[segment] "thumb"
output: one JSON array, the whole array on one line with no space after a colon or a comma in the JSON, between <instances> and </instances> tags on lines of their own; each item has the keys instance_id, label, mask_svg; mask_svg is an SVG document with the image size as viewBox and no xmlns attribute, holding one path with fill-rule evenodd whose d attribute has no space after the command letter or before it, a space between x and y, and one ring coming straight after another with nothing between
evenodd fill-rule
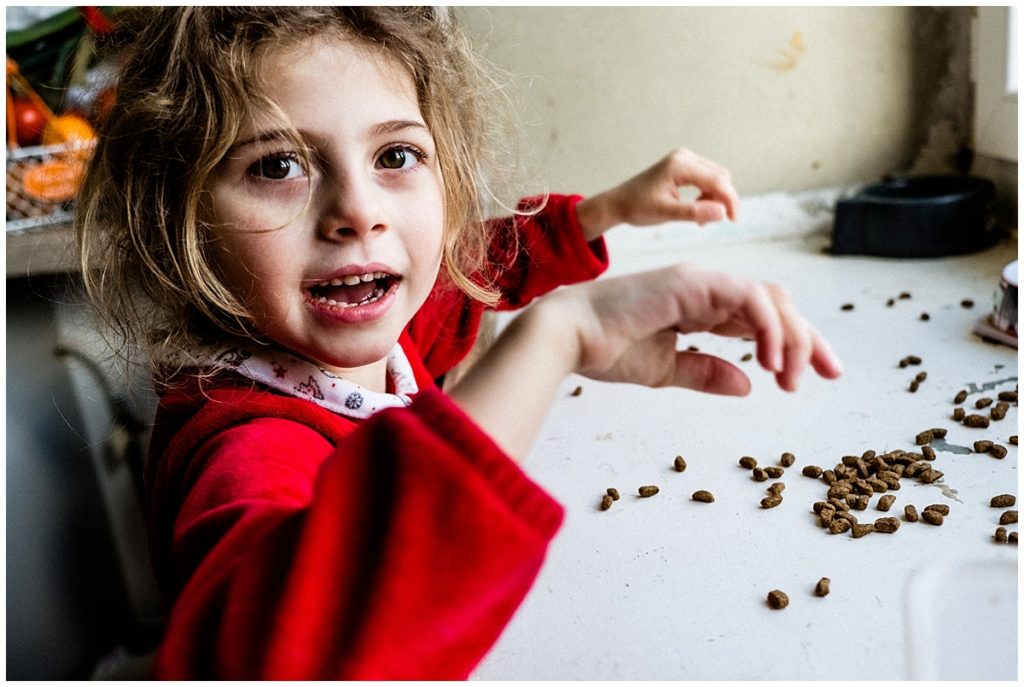
<instances>
[{"instance_id":1,"label":"thumb","mask_svg":"<svg viewBox=\"0 0 1024 687\"><path fill-rule=\"evenodd\" d=\"M718 357L701 353L683 351L676 353L674 374L667 384L711 394L735 396L745 396L750 392L751 384L746 374L734 365Z\"/></svg>"}]
</instances>

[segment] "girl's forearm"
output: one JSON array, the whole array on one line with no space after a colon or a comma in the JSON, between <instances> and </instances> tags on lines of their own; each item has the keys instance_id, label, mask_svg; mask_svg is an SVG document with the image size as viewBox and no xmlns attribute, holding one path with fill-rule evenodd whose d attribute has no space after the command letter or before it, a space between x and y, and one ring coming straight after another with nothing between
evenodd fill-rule
<instances>
[{"instance_id":1,"label":"girl's forearm","mask_svg":"<svg viewBox=\"0 0 1024 687\"><path fill-rule=\"evenodd\" d=\"M498 339L452 388L449 394L503 450L517 460L523 458L530 450L564 378L576 368L580 355L578 336L566 311L551 299L536 304L515 318L502 333Z\"/></svg>"},{"instance_id":2,"label":"girl's forearm","mask_svg":"<svg viewBox=\"0 0 1024 687\"><path fill-rule=\"evenodd\" d=\"M576 207L577 215L585 240L589 242L601 237L607 230L621 223L622 219L617 209L609 190L584 199L579 202Z\"/></svg>"}]
</instances>

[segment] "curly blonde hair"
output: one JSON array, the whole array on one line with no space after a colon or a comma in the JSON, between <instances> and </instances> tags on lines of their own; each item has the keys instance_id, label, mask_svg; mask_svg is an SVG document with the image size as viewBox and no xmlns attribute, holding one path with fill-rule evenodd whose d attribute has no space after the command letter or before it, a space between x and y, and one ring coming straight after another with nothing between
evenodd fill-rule
<instances>
[{"instance_id":1,"label":"curly blonde hair","mask_svg":"<svg viewBox=\"0 0 1024 687\"><path fill-rule=\"evenodd\" d=\"M102 128L96 150L76 201L76 232L87 295L122 341L139 344L149 361L166 360L229 335L253 336L244 304L225 286L213 264L210 235L200 218L202 192L210 176L229 149L254 102L273 107L259 92L260 63L268 51L322 35L357 41L380 50L404 66L413 77L422 114L435 139L444 181L445 233L442 266L450 285L487 304L496 301L494 285L483 278L488 242L483 205L489 193L485 180L494 175L501 152L493 147L505 139L501 108L494 106L503 93L489 69L483 67L451 16L443 9L425 7L166 7L133 11L123 25L124 43L116 103Z\"/></svg>"}]
</instances>

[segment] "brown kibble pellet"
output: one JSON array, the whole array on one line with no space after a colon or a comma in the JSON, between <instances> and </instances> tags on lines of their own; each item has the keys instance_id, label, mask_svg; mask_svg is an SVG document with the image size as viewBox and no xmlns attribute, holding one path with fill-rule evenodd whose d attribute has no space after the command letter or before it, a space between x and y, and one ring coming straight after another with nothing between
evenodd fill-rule
<instances>
[{"instance_id":1,"label":"brown kibble pellet","mask_svg":"<svg viewBox=\"0 0 1024 687\"><path fill-rule=\"evenodd\" d=\"M607 495L611 497L615 501L620 500L620 493L615 487L611 487L606 490Z\"/></svg>"},{"instance_id":2,"label":"brown kibble pellet","mask_svg":"<svg viewBox=\"0 0 1024 687\"><path fill-rule=\"evenodd\" d=\"M764 468L764 472L772 479L776 479L784 475L784 471L783 467L778 466L768 466Z\"/></svg>"},{"instance_id":3,"label":"brown kibble pellet","mask_svg":"<svg viewBox=\"0 0 1024 687\"><path fill-rule=\"evenodd\" d=\"M953 412L952 417L955 421L962 421L966 415L965 410L961 407L956 407Z\"/></svg>"},{"instance_id":4,"label":"brown kibble pellet","mask_svg":"<svg viewBox=\"0 0 1024 687\"><path fill-rule=\"evenodd\" d=\"M974 307L974 301L971 299L963 299L961 302L961 306L966 309L970 309Z\"/></svg>"},{"instance_id":5,"label":"brown kibble pellet","mask_svg":"<svg viewBox=\"0 0 1024 687\"><path fill-rule=\"evenodd\" d=\"M1008 543L1012 545L1018 545L1018 532L1011 532L1008 536Z\"/></svg>"},{"instance_id":6,"label":"brown kibble pellet","mask_svg":"<svg viewBox=\"0 0 1024 687\"><path fill-rule=\"evenodd\" d=\"M795 455L790 452L783 452L780 457L780 465L785 468L791 467L795 462Z\"/></svg>"},{"instance_id":7,"label":"brown kibble pellet","mask_svg":"<svg viewBox=\"0 0 1024 687\"><path fill-rule=\"evenodd\" d=\"M739 459L739 465L746 469L753 469L757 467L757 461L754 457L750 456L744 456Z\"/></svg>"},{"instance_id":8,"label":"brown kibble pellet","mask_svg":"<svg viewBox=\"0 0 1024 687\"><path fill-rule=\"evenodd\" d=\"M972 414L966 416L963 420L963 424L966 426L976 428L987 428L990 424L990 418L976 414Z\"/></svg>"},{"instance_id":9,"label":"brown kibble pellet","mask_svg":"<svg viewBox=\"0 0 1024 687\"><path fill-rule=\"evenodd\" d=\"M876 508L879 510L885 512L889 511L892 505L895 501L896 497L891 495L885 495L880 498Z\"/></svg>"},{"instance_id":10,"label":"brown kibble pellet","mask_svg":"<svg viewBox=\"0 0 1024 687\"><path fill-rule=\"evenodd\" d=\"M850 530L851 524L848 520L834 516L828 524L829 531L833 534L839 534L844 533Z\"/></svg>"},{"instance_id":11,"label":"brown kibble pellet","mask_svg":"<svg viewBox=\"0 0 1024 687\"><path fill-rule=\"evenodd\" d=\"M924 382L927 378L927 372L923 371L915 375L915 381L919 382L920 383Z\"/></svg>"},{"instance_id":12,"label":"brown kibble pellet","mask_svg":"<svg viewBox=\"0 0 1024 687\"><path fill-rule=\"evenodd\" d=\"M784 491L786 487L785 483L781 482L775 482L768 487L768 492L774 495L780 495Z\"/></svg>"},{"instance_id":13,"label":"brown kibble pellet","mask_svg":"<svg viewBox=\"0 0 1024 687\"><path fill-rule=\"evenodd\" d=\"M767 480L769 477L766 471L763 468L757 467L752 470L752 478L756 481L762 482Z\"/></svg>"},{"instance_id":14,"label":"brown kibble pellet","mask_svg":"<svg viewBox=\"0 0 1024 687\"><path fill-rule=\"evenodd\" d=\"M841 306L841 310L846 311L851 311L855 308L854 304L850 303L846 303Z\"/></svg>"},{"instance_id":15,"label":"brown kibble pellet","mask_svg":"<svg viewBox=\"0 0 1024 687\"><path fill-rule=\"evenodd\" d=\"M676 456L674 460L673 467L678 472L682 472L686 470L687 465L684 459L680 456Z\"/></svg>"},{"instance_id":16,"label":"brown kibble pellet","mask_svg":"<svg viewBox=\"0 0 1024 687\"><path fill-rule=\"evenodd\" d=\"M993 403L993 399L989 397L983 397L978 399L975 403L975 408L980 409L987 407Z\"/></svg>"},{"instance_id":17,"label":"brown kibble pellet","mask_svg":"<svg viewBox=\"0 0 1024 687\"><path fill-rule=\"evenodd\" d=\"M918 474L917 477L918 481L924 484L930 484L942 478L944 474L940 471L929 468Z\"/></svg>"},{"instance_id":18,"label":"brown kibble pellet","mask_svg":"<svg viewBox=\"0 0 1024 687\"><path fill-rule=\"evenodd\" d=\"M922 312L918 318L922 321L926 321L930 320L930 314L926 312Z\"/></svg>"},{"instance_id":19,"label":"brown kibble pellet","mask_svg":"<svg viewBox=\"0 0 1024 687\"><path fill-rule=\"evenodd\" d=\"M943 438L947 435L948 431L946 428L936 427L929 430L932 434L934 438Z\"/></svg>"},{"instance_id":20,"label":"brown kibble pellet","mask_svg":"<svg viewBox=\"0 0 1024 687\"><path fill-rule=\"evenodd\" d=\"M992 420L999 421L1005 418L1007 412L1007 408L1003 405L996 405L990 412L990 417Z\"/></svg>"},{"instance_id":21,"label":"brown kibble pellet","mask_svg":"<svg viewBox=\"0 0 1024 687\"><path fill-rule=\"evenodd\" d=\"M1014 391L1004 391L998 393L997 398L1002 401L1014 403L1018 403L1018 393Z\"/></svg>"},{"instance_id":22,"label":"brown kibble pellet","mask_svg":"<svg viewBox=\"0 0 1024 687\"><path fill-rule=\"evenodd\" d=\"M944 516L948 515L950 511L949 506L945 504L930 504L924 508L924 511L933 511L938 512Z\"/></svg>"},{"instance_id":23,"label":"brown kibble pellet","mask_svg":"<svg viewBox=\"0 0 1024 687\"><path fill-rule=\"evenodd\" d=\"M918 522L919 516L915 506L911 505L906 505L904 508L904 516L908 522Z\"/></svg>"},{"instance_id":24,"label":"brown kibble pellet","mask_svg":"<svg viewBox=\"0 0 1024 687\"><path fill-rule=\"evenodd\" d=\"M921 514L921 520L929 524L936 526L941 526L944 521L943 515L939 511L926 509Z\"/></svg>"},{"instance_id":25,"label":"brown kibble pellet","mask_svg":"<svg viewBox=\"0 0 1024 687\"><path fill-rule=\"evenodd\" d=\"M789 597L783 592L779 590L773 590L767 594L767 602L771 609L778 610L783 609L789 605Z\"/></svg>"},{"instance_id":26,"label":"brown kibble pellet","mask_svg":"<svg viewBox=\"0 0 1024 687\"><path fill-rule=\"evenodd\" d=\"M708 491L704 490L698 490L692 494L692 499L696 501L708 503L714 502L714 497L712 493Z\"/></svg>"},{"instance_id":27,"label":"brown kibble pellet","mask_svg":"<svg viewBox=\"0 0 1024 687\"><path fill-rule=\"evenodd\" d=\"M826 577L822 577L817 583L814 592L816 596L822 597L827 596L830 592L830 578Z\"/></svg>"},{"instance_id":28,"label":"brown kibble pellet","mask_svg":"<svg viewBox=\"0 0 1024 687\"><path fill-rule=\"evenodd\" d=\"M1018 435L1011 435L1009 438L1009 443L1012 445L1018 445Z\"/></svg>"},{"instance_id":29,"label":"brown kibble pellet","mask_svg":"<svg viewBox=\"0 0 1024 687\"><path fill-rule=\"evenodd\" d=\"M999 524L1002 525L1013 524L1018 522L1018 510L1008 510L1000 515Z\"/></svg>"},{"instance_id":30,"label":"brown kibble pellet","mask_svg":"<svg viewBox=\"0 0 1024 687\"><path fill-rule=\"evenodd\" d=\"M924 445L929 443L934 439L933 435L931 431L924 431L917 434L915 438L916 445Z\"/></svg>"},{"instance_id":31,"label":"brown kibble pellet","mask_svg":"<svg viewBox=\"0 0 1024 687\"><path fill-rule=\"evenodd\" d=\"M908 364L913 365L919 365L922 363L922 359L915 355L910 355L906 357Z\"/></svg>"},{"instance_id":32,"label":"brown kibble pellet","mask_svg":"<svg viewBox=\"0 0 1024 687\"><path fill-rule=\"evenodd\" d=\"M781 504L783 500L782 496L776 495L771 495L761 499L760 504L762 508L768 509L773 508Z\"/></svg>"},{"instance_id":33,"label":"brown kibble pellet","mask_svg":"<svg viewBox=\"0 0 1024 687\"><path fill-rule=\"evenodd\" d=\"M872 523L860 524L861 523L852 525L851 534L853 538L860 538L876 530Z\"/></svg>"},{"instance_id":34,"label":"brown kibble pellet","mask_svg":"<svg viewBox=\"0 0 1024 687\"><path fill-rule=\"evenodd\" d=\"M986 440L979 440L974 442L973 446L975 453L986 453L993 446L993 442Z\"/></svg>"},{"instance_id":35,"label":"brown kibble pellet","mask_svg":"<svg viewBox=\"0 0 1024 687\"><path fill-rule=\"evenodd\" d=\"M925 460L933 461L936 460L937 456L934 449L928 445L923 445L921 451L922 455Z\"/></svg>"},{"instance_id":36,"label":"brown kibble pellet","mask_svg":"<svg viewBox=\"0 0 1024 687\"><path fill-rule=\"evenodd\" d=\"M749 352L744 354L741 358L741 362L746 362L750 361L753 357L752 353Z\"/></svg>"},{"instance_id":37,"label":"brown kibble pellet","mask_svg":"<svg viewBox=\"0 0 1024 687\"><path fill-rule=\"evenodd\" d=\"M1016 501L1015 496L1008 494L1001 494L991 498L990 503L990 507L1003 508L1015 505Z\"/></svg>"},{"instance_id":38,"label":"brown kibble pellet","mask_svg":"<svg viewBox=\"0 0 1024 687\"><path fill-rule=\"evenodd\" d=\"M996 543L1007 543L1007 531L1005 527L1000 526L995 529L994 539Z\"/></svg>"},{"instance_id":39,"label":"brown kibble pellet","mask_svg":"<svg viewBox=\"0 0 1024 687\"><path fill-rule=\"evenodd\" d=\"M885 533L891 533L895 532L899 529L900 523L898 519L893 517L883 517L875 520L874 525L874 531Z\"/></svg>"},{"instance_id":40,"label":"brown kibble pellet","mask_svg":"<svg viewBox=\"0 0 1024 687\"><path fill-rule=\"evenodd\" d=\"M989 455L995 458L1000 459L1005 458L1008 452L1008 450L1004 446L997 444L993 444L988 450Z\"/></svg>"},{"instance_id":41,"label":"brown kibble pellet","mask_svg":"<svg viewBox=\"0 0 1024 687\"><path fill-rule=\"evenodd\" d=\"M906 291L899 293L899 299L904 300L910 299L911 297L911 293Z\"/></svg>"},{"instance_id":42,"label":"brown kibble pellet","mask_svg":"<svg viewBox=\"0 0 1024 687\"><path fill-rule=\"evenodd\" d=\"M966 400L968 396L968 392L965 390L960 390L954 398L953 403L957 405L962 404Z\"/></svg>"},{"instance_id":43,"label":"brown kibble pellet","mask_svg":"<svg viewBox=\"0 0 1024 687\"><path fill-rule=\"evenodd\" d=\"M649 497L659 493L659 488L654 485L640 486L638 492L641 497Z\"/></svg>"},{"instance_id":44,"label":"brown kibble pellet","mask_svg":"<svg viewBox=\"0 0 1024 687\"><path fill-rule=\"evenodd\" d=\"M911 392L915 392L918 390L919 386L919 382L915 379L916 380L912 380L909 386L908 390Z\"/></svg>"},{"instance_id":45,"label":"brown kibble pellet","mask_svg":"<svg viewBox=\"0 0 1024 687\"><path fill-rule=\"evenodd\" d=\"M603 495L599 508L603 511L608 510L612 505L614 501L613 497L607 493Z\"/></svg>"},{"instance_id":46,"label":"brown kibble pellet","mask_svg":"<svg viewBox=\"0 0 1024 687\"><path fill-rule=\"evenodd\" d=\"M888 307L892 307L895 303L895 299L893 298L888 298L886 302L886 306Z\"/></svg>"},{"instance_id":47,"label":"brown kibble pellet","mask_svg":"<svg viewBox=\"0 0 1024 687\"><path fill-rule=\"evenodd\" d=\"M802 474L807 477L816 478L821 476L823 471L819 466L813 465L808 465L802 468Z\"/></svg>"},{"instance_id":48,"label":"brown kibble pellet","mask_svg":"<svg viewBox=\"0 0 1024 687\"><path fill-rule=\"evenodd\" d=\"M582 386L577 385L575 388L571 393L571 396L576 397L581 395L583 391Z\"/></svg>"}]
</instances>

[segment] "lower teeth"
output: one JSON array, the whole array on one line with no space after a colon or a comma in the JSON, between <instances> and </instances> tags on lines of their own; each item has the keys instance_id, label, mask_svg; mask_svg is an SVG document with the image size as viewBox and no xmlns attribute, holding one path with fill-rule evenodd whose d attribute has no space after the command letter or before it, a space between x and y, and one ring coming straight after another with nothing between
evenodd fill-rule
<instances>
[{"instance_id":1,"label":"lower teeth","mask_svg":"<svg viewBox=\"0 0 1024 687\"><path fill-rule=\"evenodd\" d=\"M366 304L378 300L382 297L383 292L379 290L370 294L361 300L353 303L347 302L338 302L333 299L329 299L322 296L317 298L318 303L327 305L330 307L350 308Z\"/></svg>"}]
</instances>

